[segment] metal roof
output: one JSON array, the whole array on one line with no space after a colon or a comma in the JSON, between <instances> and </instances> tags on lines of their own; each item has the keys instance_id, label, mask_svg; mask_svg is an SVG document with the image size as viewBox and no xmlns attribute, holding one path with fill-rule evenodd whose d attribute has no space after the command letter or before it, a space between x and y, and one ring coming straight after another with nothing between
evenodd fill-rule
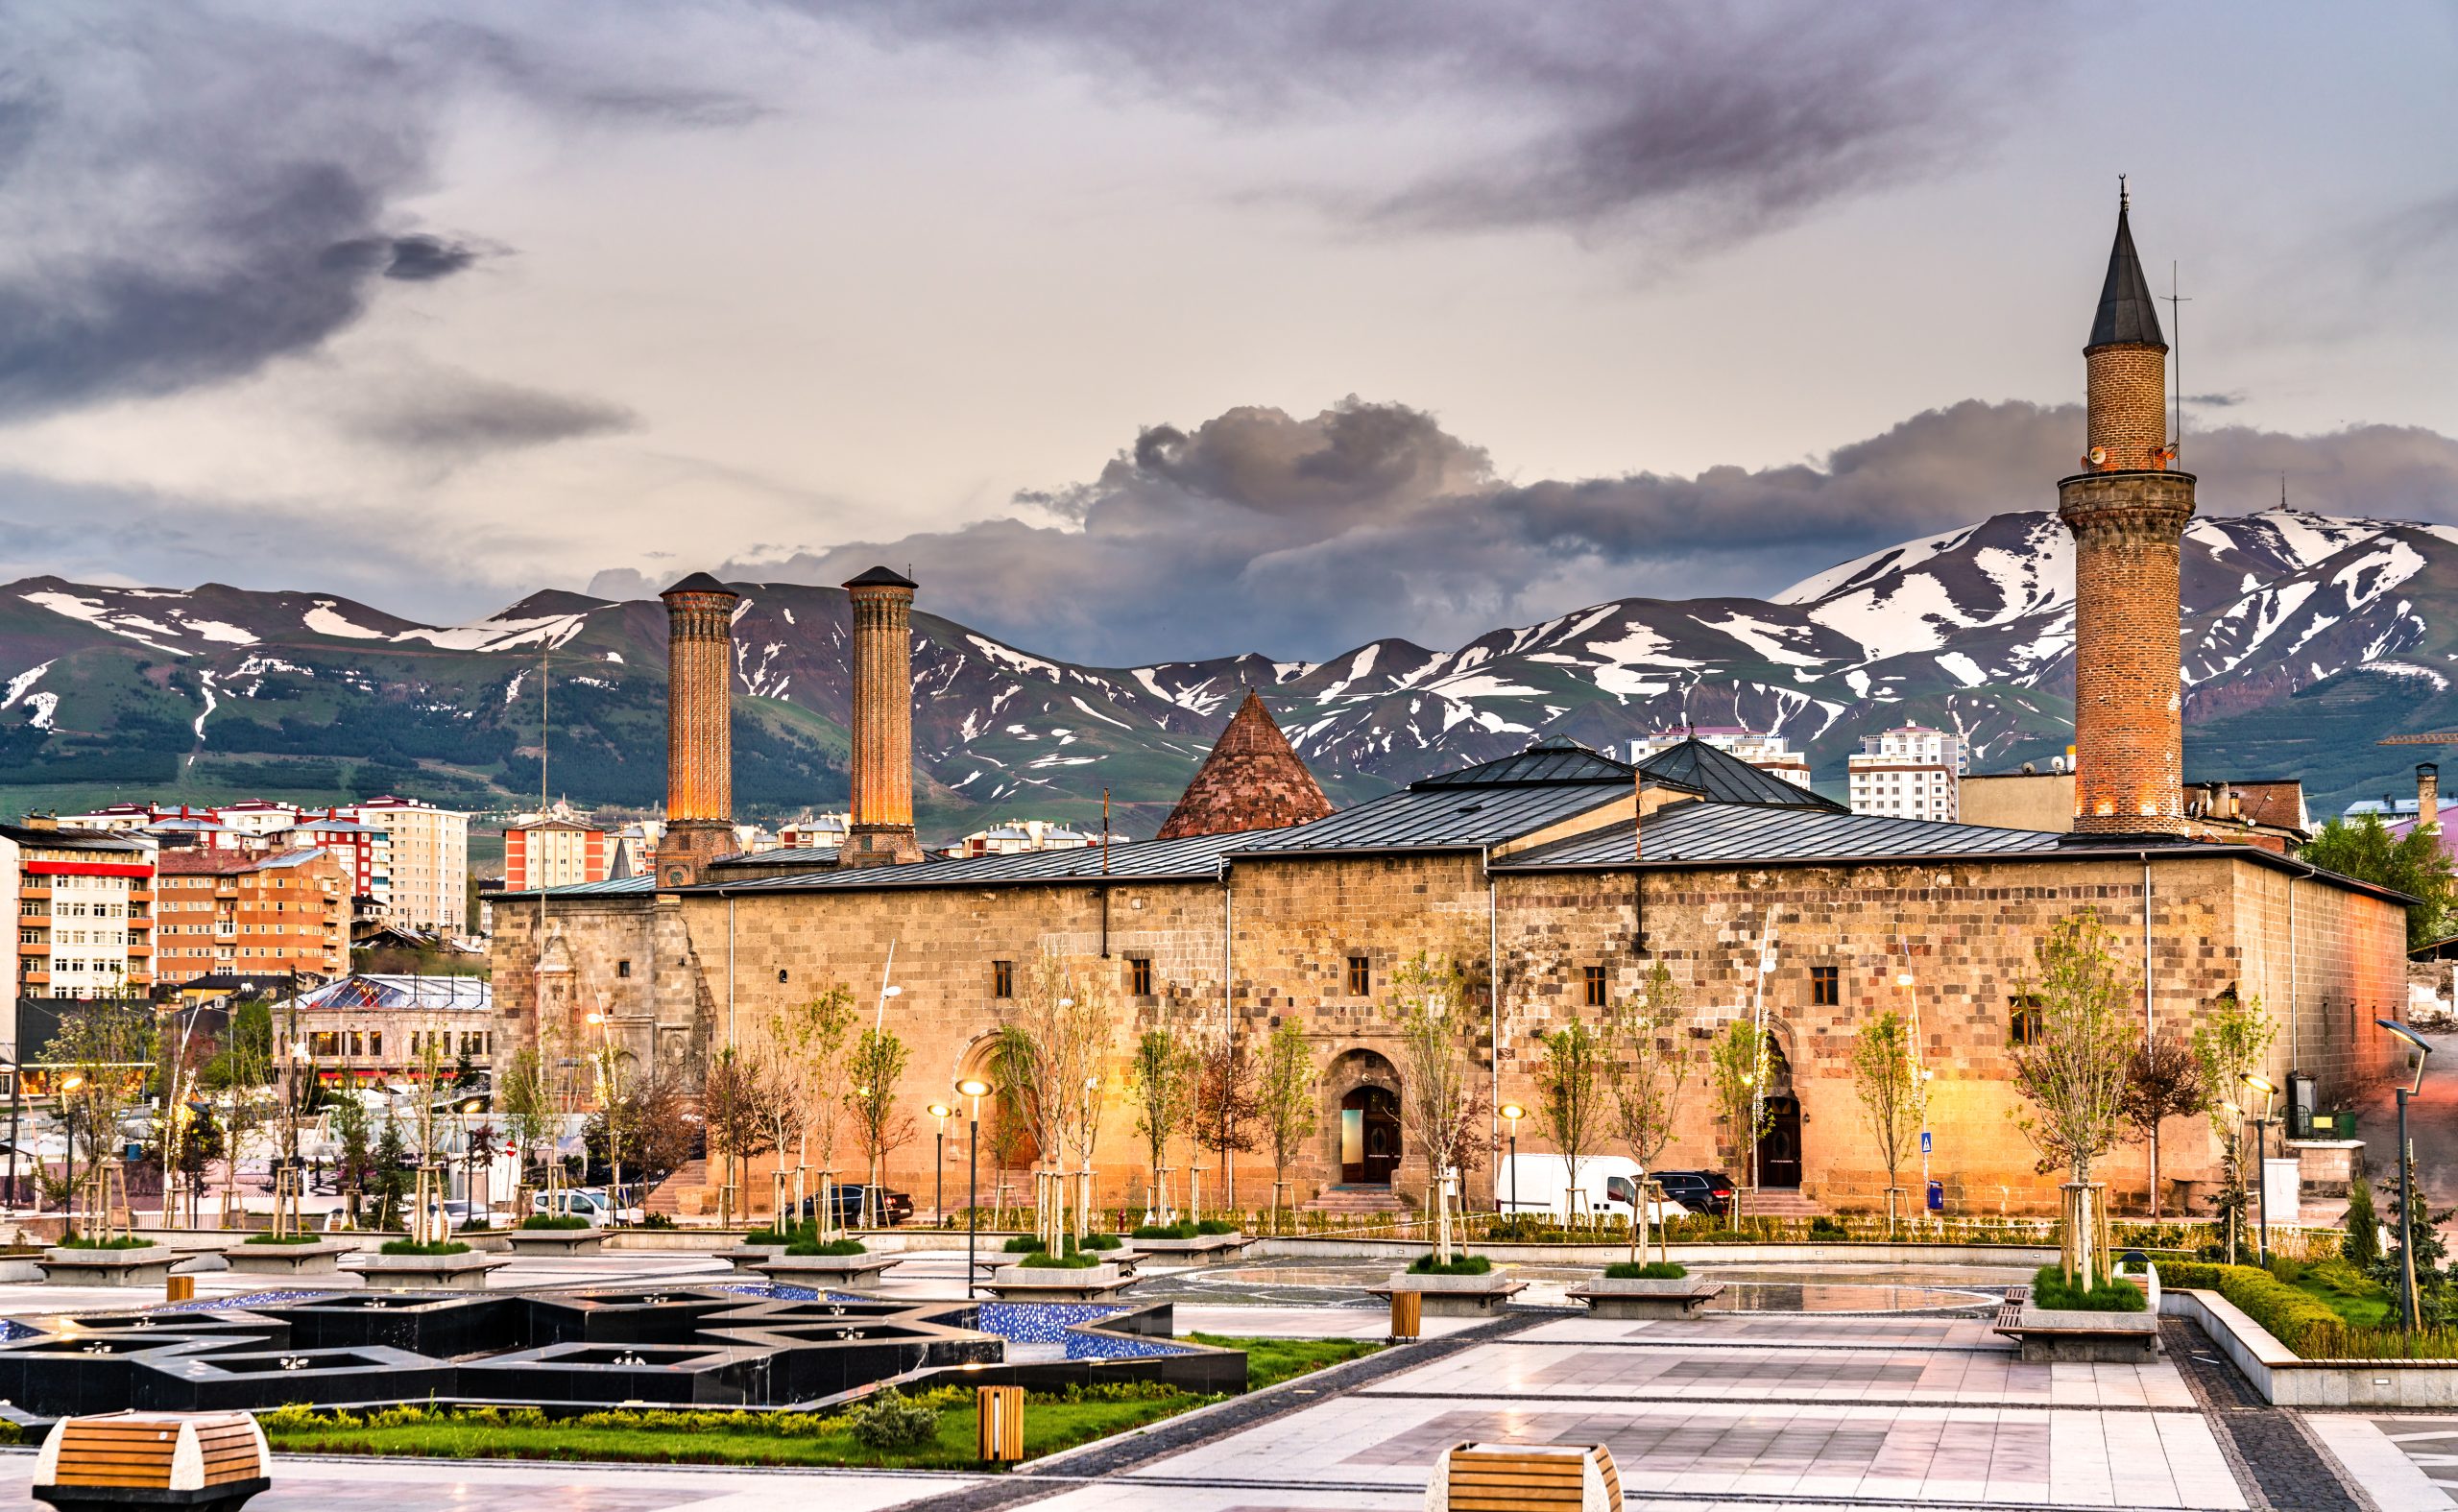
<instances>
[{"instance_id":1,"label":"metal roof","mask_svg":"<svg viewBox=\"0 0 2458 1512\"><path fill-rule=\"evenodd\" d=\"M735 591L705 572L694 572L662 591L661 595L680 593L732 593Z\"/></svg>"},{"instance_id":2,"label":"metal roof","mask_svg":"<svg viewBox=\"0 0 2458 1512\"><path fill-rule=\"evenodd\" d=\"M491 986L485 978L470 976L355 973L299 996L298 1005L304 1009L325 1008L460 1011L473 1013L491 1013L494 1005Z\"/></svg>"},{"instance_id":3,"label":"metal roof","mask_svg":"<svg viewBox=\"0 0 2458 1512\"><path fill-rule=\"evenodd\" d=\"M586 883L563 885L542 890L543 896L551 900L597 896L652 895L657 891L654 877L646 874ZM509 891L496 895L496 902L518 899L535 900L541 896L541 889L514 892Z\"/></svg>"},{"instance_id":4,"label":"metal roof","mask_svg":"<svg viewBox=\"0 0 2458 1512\"><path fill-rule=\"evenodd\" d=\"M1503 785L1424 782L1312 823L1286 829L1246 834L1237 851L1266 854L1434 849L1479 849L1539 830L1629 796L1628 767L1605 782L1539 776L1530 780ZM1526 760L1525 756L1486 765L1493 768ZM1518 770L1538 773L1547 768L1530 762Z\"/></svg>"},{"instance_id":5,"label":"metal roof","mask_svg":"<svg viewBox=\"0 0 2458 1512\"><path fill-rule=\"evenodd\" d=\"M2060 852L2063 836L2054 833L1888 817L1708 802L1670 804L1644 821L1644 855L1647 863L1798 862L1827 860L1868 860ZM1632 866L1635 860L1632 827L1623 822L1497 862L1497 870Z\"/></svg>"},{"instance_id":6,"label":"metal roof","mask_svg":"<svg viewBox=\"0 0 2458 1512\"><path fill-rule=\"evenodd\" d=\"M2156 306L2156 301L2148 287L2130 228L2129 207L2121 195L2119 221L2103 289L2085 348L2121 344L2165 347Z\"/></svg>"},{"instance_id":7,"label":"metal roof","mask_svg":"<svg viewBox=\"0 0 2458 1512\"><path fill-rule=\"evenodd\" d=\"M1564 737L1555 736L1537 742L1518 754L1456 771L1422 779L1410 785L1416 790L1509 785L1566 784L1611 784L1624 787L1632 780L1633 767Z\"/></svg>"},{"instance_id":8,"label":"metal roof","mask_svg":"<svg viewBox=\"0 0 2458 1512\"><path fill-rule=\"evenodd\" d=\"M846 588L879 586L895 588L915 588L919 586L909 578L883 565L875 566L841 585Z\"/></svg>"},{"instance_id":9,"label":"metal roof","mask_svg":"<svg viewBox=\"0 0 2458 1512\"><path fill-rule=\"evenodd\" d=\"M1815 809L1838 813L1849 812L1847 806L1767 772L1724 751L1693 737L1654 755L1639 764L1637 770L1666 782L1694 791L1718 803Z\"/></svg>"},{"instance_id":10,"label":"metal roof","mask_svg":"<svg viewBox=\"0 0 2458 1512\"><path fill-rule=\"evenodd\" d=\"M705 884L695 891L743 892L992 885L1024 882L1048 883L1120 881L1214 876L1222 854L1254 835L1205 835L1122 846L1110 851L1106 875L1101 848L1033 851L892 866L835 870Z\"/></svg>"},{"instance_id":11,"label":"metal roof","mask_svg":"<svg viewBox=\"0 0 2458 1512\"><path fill-rule=\"evenodd\" d=\"M775 848L769 851L735 852L721 856L709 863L711 868L732 868L757 866L798 865L813 868L834 866L839 853L837 847Z\"/></svg>"}]
</instances>

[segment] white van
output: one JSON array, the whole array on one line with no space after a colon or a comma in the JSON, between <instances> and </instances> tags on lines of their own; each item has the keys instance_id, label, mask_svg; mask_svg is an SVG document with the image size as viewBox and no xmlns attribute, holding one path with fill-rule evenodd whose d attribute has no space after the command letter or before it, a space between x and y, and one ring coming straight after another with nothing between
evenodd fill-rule
<instances>
[{"instance_id":1,"label":"white van","mask_svg":"<svg viewBox=\"0 0 2458 1512\"><path fill-rule=\"evenodd\" d=\"M1571 1216L1570 1164L1560 1154L1524 1154L1504 1157L1495 1186L1498 1205L1504 1213L1540 1213L1566 1220ZM1583 1156L1578 1163L1578 1204L1590 1221L1605 1220L1627 1226L1630 1221L1640 1166L1627 1156ZM1689 1215L1687 1208L1668 1198L1657 1198L1650 1207L1651 1225Z\"/></svg>"}]
</instances>

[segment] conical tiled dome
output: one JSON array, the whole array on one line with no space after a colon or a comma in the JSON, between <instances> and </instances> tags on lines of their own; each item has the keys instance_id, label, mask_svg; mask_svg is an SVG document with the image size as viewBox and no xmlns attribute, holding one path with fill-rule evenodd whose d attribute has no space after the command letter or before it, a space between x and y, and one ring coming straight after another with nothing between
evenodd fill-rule
<instances>
[{"instance_id":1,"label":"conical tiled dome","mask_svg":"<svg viewBox=\"0 0 2458 1512\"><path fill-rule=\"evenodd\" d=\"M1259 696L1250 690L1155 838L1162 840L1278 828L1327 817L1334 811L1313 776L1291 748Z\"/></svg>"}]
</instances>

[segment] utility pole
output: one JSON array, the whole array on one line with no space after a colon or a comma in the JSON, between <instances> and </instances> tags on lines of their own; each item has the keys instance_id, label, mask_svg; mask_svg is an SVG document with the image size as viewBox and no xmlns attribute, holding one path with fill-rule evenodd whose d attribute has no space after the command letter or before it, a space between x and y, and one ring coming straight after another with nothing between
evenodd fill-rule
<instances>
[{"instance_id":1,"label":"utility pole","mask_svg":"<svg viewBox=\"0 0 2458 1512\"><path fill-rule=\"evenodd\" d=\"M2175 461L2181 463L2182 433L2181 332L2181 304L2192 300L2179 292L2178 263L2172 260L2172 292L2164 300L2171 304L2171 353L2174 421L2171 442Z\"/></svg>"}]
</instances>

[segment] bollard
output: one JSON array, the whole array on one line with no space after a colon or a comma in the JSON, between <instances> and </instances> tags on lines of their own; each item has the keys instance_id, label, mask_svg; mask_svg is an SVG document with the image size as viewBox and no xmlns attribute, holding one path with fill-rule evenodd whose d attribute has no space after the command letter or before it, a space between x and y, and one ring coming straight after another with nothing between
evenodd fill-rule
<instances>
[{"instance_id":1,"label":"bollard","mask_svg":"<svg viewBox=\"0 0 2458 1512\"><path fill-rule=\"evenodd\" d=\"M977 1458L983 1462L1013 1462L1024 1457L1024 1389L1019 1385L981 1386L976 1390Z\"/></svg>"},{"instance_id":2,"label":"bollard","mask_svg":"<svg viewBox=\"0 0 2458 1512\"><path fill-rule=\"evenodd\" d=\"M1414 1341L1421 1336L1423 1292L1394 1288L1390 1294L1389 1338L1394 1341Z\"/></svg>"},{"instance_id":3,"label":"bollard","mask_svg":"<svg viewBox=\"0 0 2458 1512\"><path fill-rule=\"evenodd\" d=\"M165 1278L165 1302L170 1303L180 1303L193 1301L195 1294L195 1279L193 1275L172 1274Z\"/></svg>"}]
</instances>

